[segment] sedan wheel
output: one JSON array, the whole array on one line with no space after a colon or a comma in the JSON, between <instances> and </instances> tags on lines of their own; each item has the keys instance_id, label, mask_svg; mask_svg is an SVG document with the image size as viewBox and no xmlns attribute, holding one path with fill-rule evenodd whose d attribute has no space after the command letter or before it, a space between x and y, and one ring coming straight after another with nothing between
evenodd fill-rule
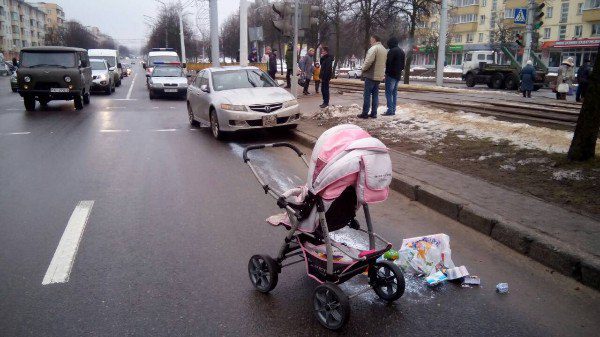
<instances>
[{"instance_id":1,"label":"sedan wheel","mask_svg":"<svg viewBox=\"0 0 600 337\"><path fill-rule=\"evenodd\" d=\"M210 124L212 133L214 138L220 140L224 139L223 138L223 133L221 132L216 111L212 110L210 113Z\"/></svg>"},{"instance_id":2,"label":"sedan wheel","mask_svg":"<svg viewBox=\"0 0 600 337\"><path fill-rule=\"evenodd\" d=\"M187 105L188 115L190 125L195 127L199 126L199 125L198 121L195 120L191 106L189 102L188 103Z\"/></svg>"}]
</instances>

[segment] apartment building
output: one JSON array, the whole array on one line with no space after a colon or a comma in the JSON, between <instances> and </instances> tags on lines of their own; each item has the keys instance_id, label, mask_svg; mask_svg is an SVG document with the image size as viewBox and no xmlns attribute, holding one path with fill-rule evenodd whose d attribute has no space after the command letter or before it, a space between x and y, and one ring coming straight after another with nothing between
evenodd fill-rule
<instances>
[{"instance_id":1,"label":"apartment building","mask_svg":"<svg viewBox=\"0 0 600 337\"><path fill-rule=\"evenodd\" d=\"M557 67L566 57L573 56L578 67L585 58L595 59L600 41L600 0L537 0L537 3L545 2L543 25L538 31L540 56L545 63L551 67ZM460 65L466 52L476 50L492 50L493 37L503 34L508 36L508 41L514 41L517 33L525 34L525 25L514 24L514 14L516 8L527 8L529 0L453 0L450 5L449 18L449 33L450 45L446 57L446 63L452 65ZM432 30L438 30L439 14L420 25L417 29L415 65L433 65L434 57L431 52L424 44L422 38L427 39Z\"/></svg>"},{"instance_id":2,"label":"apartment building","mask_svg":"<svg viewBox=\"0 0 600 337\"><path fill-rule=\"evenodd\" d=\"M13 57L18 57L21 48L27 47L44 45L46 13L33 5L21 0L0 0L0 50L3 54L5 59L10 59Z\"/></svg>"},{"instance_id":3,"label":"apartment building","mask_svg":"<svg viewBox=\"0 0 600 337\"><path fill-rule=\"evenodd\" d=\"M65 13L61 6L54 3L39 2L31 5L35 6L46 13L46 27L60 28L64 26L65 18Z\"/></svg>"}]
</instances>

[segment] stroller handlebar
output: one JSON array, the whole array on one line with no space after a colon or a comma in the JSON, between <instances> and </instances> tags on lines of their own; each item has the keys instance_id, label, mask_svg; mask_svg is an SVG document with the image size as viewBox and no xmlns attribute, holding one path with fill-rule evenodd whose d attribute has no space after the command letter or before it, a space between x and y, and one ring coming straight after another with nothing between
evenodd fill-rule
<instances>
[{"instance_id":1,"label":"stroller handlebar","mask_svg":"<svg viewBox=\"0 0 600 337\"><path fill-rule=\"evenodd\" d=\"M280 142L276 143L262 144L246 146L243 152L243 159L246 164L249 160L247 154L249 151L266 148L269 147L287 147L295 151L298 156L302 158L303 154L298 147L290 143Z\"/></svg>"}]
</instances>

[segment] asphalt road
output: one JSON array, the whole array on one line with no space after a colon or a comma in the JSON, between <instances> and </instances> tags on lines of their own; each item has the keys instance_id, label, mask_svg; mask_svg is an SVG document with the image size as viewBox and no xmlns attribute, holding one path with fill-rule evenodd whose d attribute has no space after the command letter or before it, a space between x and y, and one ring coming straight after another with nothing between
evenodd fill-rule
<instances>
[{"instance_id":1,"label":"asphalt road","mask_svg":"<svg viewBox=\"0 0 600 337\"><path fill-rule=\"evenodd\" d=\"M263 219L278 211L274 201L265 195L240 157L244 144L288 139L287 133L246 133L227 142L215 141L206 128L189 128L183 100L148 100L141 67L135 65L134 72L112 96L95 95L83 111L74 111L71 102L51 102L46 111L25 112L21 98L9 91L8 78L0 78L0 290L0 336L127 336L231 335L236 336L331 335L313 317L311 295L316 283L307 277L301 264L283 270L277 288L267 296L254 291L247 277L247 258L256 253L276 254L285 232L267 225ZM516 336L596 336L600 325L600 294L550 270L478 233L393 192L387 202L372 207L377 232L398 246L405 237L443 232L451 236L452 260L482 278L482 287L465 289L450 283L430 290L421 279L408 277L406 295L393 305L385 305L371 291L352 299L352 317L342 333L347 335ZM68 282L42 285L42 281L75 206L82 200L94 200ZM297 158L280 149L253 156L270 179L284 187L298 183L306 173ZM342 286L348 292L356 291L365 280L360 276ZM496 283L509 282L510 293L503 296L494 292ZM131 85L131 99L126 100Z\"/></svg>"}]
</instances>

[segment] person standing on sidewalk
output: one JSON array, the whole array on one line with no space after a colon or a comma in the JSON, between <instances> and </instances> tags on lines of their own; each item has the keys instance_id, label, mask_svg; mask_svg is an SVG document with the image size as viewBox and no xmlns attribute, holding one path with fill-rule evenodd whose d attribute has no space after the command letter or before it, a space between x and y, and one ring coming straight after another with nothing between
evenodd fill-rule
<instances>
[{"instance_id":1,"label":"person standing on sidewalk","mask_svg":"<svg viewBox=\"0 0 600 337\"><path fill-rule=\"evenodd\" d=\"M329 104L329 83L333 75L333 57L329 53L329 48L324 45L321 49L321 54L320 63L321 69L319 77L322 82L322 90L323 102L320 106L320 108L326 108Z\"/></svg>"},{"instance_id":2,"label":"person standing on sidewalk","mask_svg":"<svg viewBox=\"0 0 600 337\"><path fill-rule=\"evenodd\" d=\"M574 77L574 71L573 67L574 65L572 57L569 57L560 65L558 71L558 75L556 81L555 89L556 93L556 98L559 100L565 100L568 92L572 85Z\"/></svg>"},{"instance_id":3,"label":"person standing on sidewalk","mask_svg":"<svg viewBox=\"0 0 600 337\"><path fill-rule=\"evenodd\" d=\"M291 43L290 42L287 46L285 54L286 69L287 67L286 74L286 87L284 88L291 88L291 78L293 71L293 47Z\"/></svg>"},{"instance_id":4,"label":"person standing on sidewalk","mask_svg":"<svg viewBox=\"0 0 600 337\"><path fill-rule=\"evenodd\" d=\"M301 76L304 80L303 92L304 96L309 94L308 89L314 68L314 61L313 57L315 52L314 48L310 48L307 54L303 57L299 63L299 67L301 71Z\"/></svg>"},{"instance_id":5,"label":"person standing on sidewalk","mask_svg":"<svg viewBox=\"0 0 600 337\"><path fill-rule=\"evenodd\" d=\"M370 118L377 118L377 113L379 88L379 84L384 80L385 74L385 68L387 56L387 50L381 43L380 37L376 35L372 35L370 39L371 46L367 52L362 69L362 75L365 79L363 99L363 112L356 117L366 119L369 117L369 108L371 108Z\"/></svg>"},{"instance_id":6,"label":"person standing on sidewalk","mask_svg":"<svg viewBox=\"0 0 600 337\"><path fill-rule=\"evenodd\" d=\"M320 70L321 72L320 64L317 62L315 62L315 64L312 77L314 82L315 82L315 93L318 94L319 94L319 87L321 82L320 77Z\"/></svg>"},{"instance_id":7,"label":"person standing on sidewalk","mask_svg":"<svg viewBox=\"0 0 600 337\"><path fill-rule=\"evenodd\" d=\"M398 90L398 84L405 65L405 55L403 50L398 45L398 41L395 37L391 37L387 43L389 49L387 53L385 76L385 93L387 105L387 111L382 115L387 116L391 116L395 115Z\"/></svg>"},{"instance_id":8,"label":"person standing on sidewalk","mask_svg":"<svg viewBox=\"0 0 600 337\"><path fill-rule=\"evenodd\" d=\"M591 68L589 59L584 59L583 64L577 71L577 79L578 85L576 93L576 101L581 103L581 98L585 98L585 94L588 86L589 79L591 72Z\"/></svg>"},{"instance_id":9,"label":"person standing on sidewalk","mask_svg":"<svg viewBox=\"0 0 600 337\"><path fill-rule=\"evenodd\" d=\"M520 89L523 93L523 97L531 98L531 92L534 88L534 84L536 71L531 60L528 60L526 66L521 70L520 74L520 78L521 82Z\"/></svg>"},{"instance_id":10,"label":"person standing on sidewalk","mask_svg":"<svg viewBox=\"0 0 600 337\"><path fill-rule=\"evenodd\" d=\"M248 57L248 61L251 63L256 63L258 62L258 58L257 49L255 48L254 47Z\"/></svg>"},{"instance_id":11,"label":"person standing on sidewalk","mask_svg":"<svg viewBox=\"0 0 600 337\"><path fill-rule=\"evenodd\" d=\"M269 50L268 59L268 66L267 64L268 69L268 73L271 77L271 78L275 80L277 78L275 78L277 71L277 59L276 50L271 50L269 47L268 52Z\"/></svg>"}]
</instances>

